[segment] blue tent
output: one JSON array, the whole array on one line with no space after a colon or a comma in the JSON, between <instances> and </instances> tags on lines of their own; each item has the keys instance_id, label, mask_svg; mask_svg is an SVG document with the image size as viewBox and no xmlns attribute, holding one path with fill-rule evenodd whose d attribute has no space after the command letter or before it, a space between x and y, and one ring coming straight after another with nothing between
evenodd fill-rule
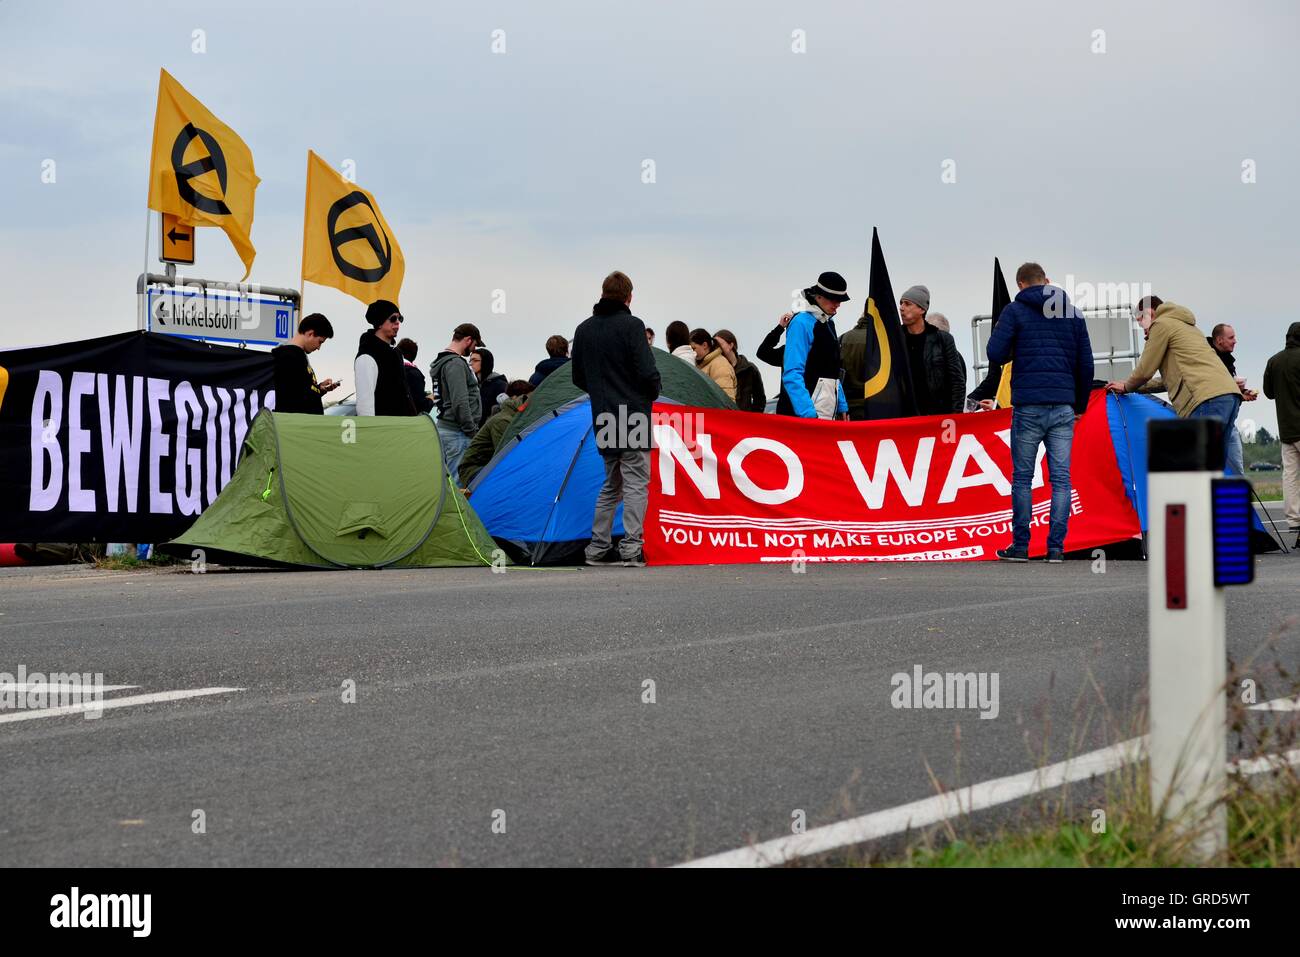
<instances>
[{"instance_id":1,"label":"blue tent","mask_svg":"<svg viewBox=\"0 0 1300 957\"><path fill-rule=\"evenodd\" d=\"M470 486L473 507L495 539L516 548L523 559L534 564L565 559L590 540L595 501L604 479L604 467L597 449L589 401L575 400L554 416L535 422L532 428L517 436L522 441L505 446L507 454L494 457ZM615 516L614 535L623 535L621 504Z\"/></svg>"},{"instance_id":2,"label":"blue tent","mask_svg":"<svg viewBox=\"0 0 1300 957\"><path fill-rule=\"evenodd\" d=\"M1129 395L1121 396L1112 394L1107 397L1107 416L1120 473L1124 482L1126 492L1136 511L1144 534L1148 531L1147 485L1147 434L1148 422L1154 419L1176 418L1177 414L1169 405L1149 395ZM1254 534L1251 541L1256 552L1277 550L1277 544L1265 529L1256 513L1253 517Z\"/></svg>"}]
</instances>

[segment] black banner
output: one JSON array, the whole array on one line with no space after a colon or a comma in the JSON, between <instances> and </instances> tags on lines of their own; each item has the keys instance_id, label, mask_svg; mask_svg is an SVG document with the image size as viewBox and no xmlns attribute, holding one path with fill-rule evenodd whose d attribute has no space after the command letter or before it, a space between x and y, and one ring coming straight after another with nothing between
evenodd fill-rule
<instances>
[{"instance_id":1,"label":"black banner","mask_svg":"<svg viewBox=\"0 0 1300 957\"><path fill-rule=\"evenodd\" d=\"M178 339L155 333L132 332L95 339L0 353L0 542L163 542L182 533L230 480L251 420L262 407L274 405L272 360L269 354Z\"/></svg>"}]
</instances>

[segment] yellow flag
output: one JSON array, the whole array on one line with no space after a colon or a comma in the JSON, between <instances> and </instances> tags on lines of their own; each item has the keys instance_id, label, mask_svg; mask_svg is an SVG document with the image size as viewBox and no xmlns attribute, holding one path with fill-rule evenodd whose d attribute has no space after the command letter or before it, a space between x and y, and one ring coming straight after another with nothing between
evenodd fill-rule
<instances>
[{"instance_id":1,"label":"yellow flag","mask_svg":"<svg viewBox=\"0 0 1300 957\"><path fill-rule=\"evenodd\" d=\"M996 391L996 400L999 408L1011 408L1011 385L1012 363L1008 362L1003 366L1001 376L998 387Z\"/></svg>"},{"instance_id":2,"label":"yellow flag","mask_svg":"<svg viewBox=\"0 0 1300 957\"><path fill-rule=\"evenodd\" d=\"M404 256L372 194L348 181L318 155L310 150L308 154L301 278L338 289L368 304L378 299L387 299L397 304L404 275Z\"/></svg>"},{"instance_id":3,"label":"yellow flag","mask_svg":"<svg viewBox=\"0 0 1300 957\"><path fill-rule=\"evenodd\" d=\"M250 238L254 212L254 193L260 181L255 172L251 151L240 138L162 69L154 128L148 202L149 209L178 216L183 225L220 227L226 232L246 268L246 279L256 254Z\"/></svg>"}]
</instances>

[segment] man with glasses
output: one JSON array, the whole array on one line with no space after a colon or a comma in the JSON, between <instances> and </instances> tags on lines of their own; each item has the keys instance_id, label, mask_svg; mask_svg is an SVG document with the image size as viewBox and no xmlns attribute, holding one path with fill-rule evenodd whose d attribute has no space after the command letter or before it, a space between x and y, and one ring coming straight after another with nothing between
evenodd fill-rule
<instances>
[{"instance_id":1,"label":"man with glasses","mask_svg":"<svg viewBox=\"0 0 1300 957\"><path fill-rule=\"evenodd\" d=\"M397 350L396 342L403 318L396 304L386 300L377 300L367 308L366 318L372 329L361 336L354 364L357 415L368 416L384 415L411 416L417 413L408 388L401 353Z\"/></svg>"}]
</instances>

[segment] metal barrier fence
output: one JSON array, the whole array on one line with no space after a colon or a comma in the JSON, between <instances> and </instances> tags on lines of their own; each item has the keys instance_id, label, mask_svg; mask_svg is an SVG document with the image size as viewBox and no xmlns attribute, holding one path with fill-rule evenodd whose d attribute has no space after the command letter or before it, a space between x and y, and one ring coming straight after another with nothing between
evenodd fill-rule
<instances>
[{"instance_id":1,"label":"metal barrier fence","mask_svg":"<svg viewBox=\"0 0 1300 957\"><path fill-rule=\"evenodd\" d=\"M1093 350L1095 370L1094 377L1104 381L1126 379L1132 372L1141 353L1141 342L1139 328L1133 318L1133 306L1126 301L1083 310ZM973 355L975 362L973 382L977 384L982 381L989 367L986 350L992 327L992 316L978 315L972 318Z\"/></svg>"}]
</instances>

